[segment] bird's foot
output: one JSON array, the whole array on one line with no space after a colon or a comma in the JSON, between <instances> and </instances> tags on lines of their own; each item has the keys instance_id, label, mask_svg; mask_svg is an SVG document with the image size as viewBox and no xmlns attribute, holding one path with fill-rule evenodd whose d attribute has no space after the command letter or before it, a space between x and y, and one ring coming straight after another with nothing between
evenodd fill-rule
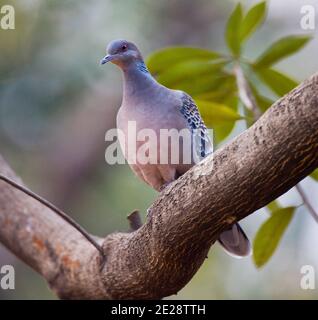
<instances>
[{"instance_id":1,"label":"bird's foot","mask_svg":"<svg viewBox=\"0 0 318 320\"><path fill-rule=\"evenodd\" d=\"M147 210L147 218L151 219L152 217L152 210L153 209L149 208Z\"/></svg>"},{"instance_id":2,"label":"bird's foot","mask_svg":"<svg viewBox=\"0 0 318 320\"><path fill-rule=\"evenodd\" d=\"M159 188L159 192L161 192L169 185L170 185L171 182L167 182L165 183Z\"/></svg>"}]
</instances>

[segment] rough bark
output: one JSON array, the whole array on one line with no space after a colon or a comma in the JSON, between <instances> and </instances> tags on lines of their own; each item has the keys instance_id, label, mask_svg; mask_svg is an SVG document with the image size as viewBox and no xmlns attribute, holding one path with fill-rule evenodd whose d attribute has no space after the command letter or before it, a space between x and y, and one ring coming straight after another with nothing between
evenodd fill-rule
<instances>
[{"instance_id":1,"label":"rough bark","mask_svg":"<svg viewBox=\"0 0 318 320\"><path fill-rule=\"evenodd\" d=\"M20 258L45 277L53 290L62 298L75 299L149 299L160 298L176 293L192 278L203 262L209 249L218 237L230 224L243 218L257 210L287 191L314 170L318 165L318 75L316 74L273 105L254 125L193 168L162 192L152 206L146 223L137 230L130 233L115 233L98 240L102 245L108 260L102 265L98 251L76 231L54 213L27 196L0 181L0 240ZM16 179L15 175L0 157L0 173Z\"/></svg>"}]
</instances>

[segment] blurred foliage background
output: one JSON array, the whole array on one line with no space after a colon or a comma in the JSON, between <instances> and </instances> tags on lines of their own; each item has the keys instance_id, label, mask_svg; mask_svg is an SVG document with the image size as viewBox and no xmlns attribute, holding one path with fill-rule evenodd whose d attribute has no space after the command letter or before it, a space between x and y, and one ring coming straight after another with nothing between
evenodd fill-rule
<instances>
[{"instance_id":1,"label":"blurred foliage background","mask_svg":"<svg viewBox=\"0 0 318 320\"><path fill-rule=\"evenodd\" d=\"M90 232L103 236L116 230L128 230L126 215L137 207L143 214L156 197L156 193L136 178L127 165L109 166L104 162L104 153L107 146L104 140L105 130L115 127L115 118L121 97L121 74L114 66L100 67L99 61L105 53L105 46L111 39L124 38L136 42L145 56L160 48L173 45L198 47L225 52L224 32L227 20L237 1L196 0L163 0L159 1L141 0L132 1L98 0L89 1L79 0L0 0L0 5L11 4L16 8L16 30L0 30L0 152L33 191L37 192L68 212ZM300 289L300 266L309 264L318 269L318 257L316 253L318 242L318 226L302 206L297 211L275 255L263 268L257 270L251 258L236 260L226 255L217 245L213 246L205 263L188 285L174 299L228 299L243 298L276 299L317 298L317 290L304 290ZM278 0L269 2L267 20L257 33L246 45L245 56L253 61L270 43L283 36L292 34L301 35L309 33L300 28L301 6L312 4L318 13L318 3L314 0ZM54 299L44 280L5 249L0 246L0 265L13 264L16 270L16 290L0 291L0 299ZM279 63L278 68L300 81L318 71L318 54L317 30L312 33L313 39L301 52ZM252 240L259 227L268 217L268 213L263 209L245 219L242 224ZM302 184L314 207L318 209L317 184L308 177ZM302 202L296 191L292 190L279 199L281 206L297 206ZM245 120L238 120L224 143L245 129ZM250 6L258 1L240 1L245 6ZM271 96L270 92L263 88L262 95ZM318 20L316 15L316 30L318 27Z\"/></svg>"}]
</instances>

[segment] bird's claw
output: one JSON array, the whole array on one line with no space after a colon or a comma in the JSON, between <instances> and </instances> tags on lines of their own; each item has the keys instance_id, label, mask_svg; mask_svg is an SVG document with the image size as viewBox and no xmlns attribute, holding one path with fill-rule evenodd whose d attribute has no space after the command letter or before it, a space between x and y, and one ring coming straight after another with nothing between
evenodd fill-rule
<instances>
[{"instance_id":1,"label":"bird's claw","mask_svg":"<svg viewBox=\"0 0 318 320\"><path fill-rule=\"evenodd\" d=\"M152 210L153 209L149 208L147 210L147 218L151 219L152 217Z\"/></svg>"},{"instance_id":2,"label":"bird's claw","mask_svg":"<svg viewBox=\"0 0 318 320\"><path fill-rule=\"evenodd\" d=\"M165 183L160 187L159 192L162 192L170 183L171 182L167 182Z\"/></svg>"}]
</instances>

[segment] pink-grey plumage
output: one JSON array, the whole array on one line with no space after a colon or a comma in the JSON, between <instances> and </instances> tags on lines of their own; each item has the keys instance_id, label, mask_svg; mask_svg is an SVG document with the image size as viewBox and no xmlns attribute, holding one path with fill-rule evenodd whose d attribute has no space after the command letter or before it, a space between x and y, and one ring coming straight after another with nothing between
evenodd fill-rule
<instances>
[{"instance_id":1,"label":"pink-grey plumage","mask_svg":"<svg viewBox=\"0 0 318 320\"><path fill-rule=\"evenodd\" d=\"M114 40L107 47L107 56L101 60L102 65L109 61L119 66L123 72L124 83L122 103L117 116L117 126L124 134L120 141L125 156L136 175L152 187L158 191L176 179L187 171L198 161L213 151L212 144L205 125L192 98L182 91L169 89L157 82L147 69L140 52L134 44L125 40ZM175 129L179 131L187 128L192 134L190 143L195 157L191 156L192 161L184 165L183 158L180 154L180 163L174 163L171 158L171 144L166 151L161 148L159 138L156 145L158 161L154 163L140 163L136 157L135 150L131 151L128 147L128 121L135 121L137 132L143 129L153 129L158 138L161 129ZM245 256L250 254L250 242L237 222L230 229L222 233L219 239L220 244L231 254L238 256ZM167 152L168 163L161 164L159 159L163 152ZM138 149L144 142L135 141ZM180 144L179 153L183 151L183 140Z\"/></svg>"}]
</instances>

